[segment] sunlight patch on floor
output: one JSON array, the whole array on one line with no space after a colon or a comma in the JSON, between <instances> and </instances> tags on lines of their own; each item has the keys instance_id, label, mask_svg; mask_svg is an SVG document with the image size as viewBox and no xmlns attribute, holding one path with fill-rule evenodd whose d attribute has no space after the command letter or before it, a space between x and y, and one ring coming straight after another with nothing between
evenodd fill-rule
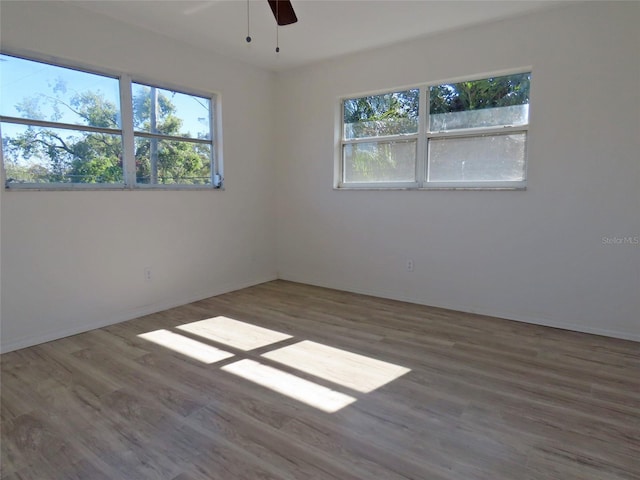
<instances>
[{"instance_id":1,"label":"sunlight patch on floor","mask_svg":"<svg viewBox=\"0 0 640 480\"><path fill-rule=\"evenodd\" d=\"M388 383L409 372L408 368L329 346L310 341L301 341L301 342L265 353L261 356L266 358L360 392L368 393Z\"/></svg>"},{"instance_id":2,"label":"sunlight patch on floor","mask_svg":"<svg viewBox=\"0 0 640 480\"><path fill-rule=\"evenodd\" d=\"M227 345L245 351L251 350L262 347L291 338L293 338L289 335L272 330L222 316L184 324L176 327L177 329L188 332L213 341Z\"/></svg>"},{"instance_id":3,"label":"sunlight patch on floor","mask_svg":"<svg viewBox=\"0 0 640 480\"><path fill-rule=\"evenodd\" d=\"M221 369L279 393L329 413L333 413L356 401L353 397L341 393L277 369L249 359L245 359L221 367Z\"/></svg>"},{"instance_id":4,"label":"sunlight patch on floor","mask_svg":"<svg viewBox=\"0 0 640 480\"><path fill-rule=\"evenodd\" d=\"M139 334L138 337L157 344L207 364L214 363L234 356L233 354L176 333L163 329L150 332Z\"/></svg>"},{"instance_id":5,"label":"sunlight patch on floor","mask_svg":"<svg viewBox=\"0 0 640 480\"><path fill-rule=\"evenodd\" d=\"M329 413L335 412L357 401L357 398L338 391L344 386L354 392L369 393L410 372L409 368L308 340L304 340L279 348L275 344L295 337L287 334L223 316L177 325L174 329L199 337L201 341L166 329L157 330L137 335L141 338L209 365L235 356L234 362L218 367L222 370ZM273 366L260 363L259 358L283 365L334 384L338 390L325 386L287 372ZM234 354L211 345L207 341L223 344L236 349ZM266 353L250 351L272 345Z\"/></svg>"}]
</instances>

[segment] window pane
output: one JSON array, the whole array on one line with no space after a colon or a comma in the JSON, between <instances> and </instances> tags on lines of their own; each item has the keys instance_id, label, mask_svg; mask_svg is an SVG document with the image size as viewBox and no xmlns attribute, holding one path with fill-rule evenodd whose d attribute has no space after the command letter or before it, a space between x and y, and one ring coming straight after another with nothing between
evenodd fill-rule
<instances>
[{"instance_id":1,"label":"window pane","mask_svg":"<svg viewBox=\"0 0 640 480\"><path fill-rule=\"evenodd\" d=\"M191 184L196 185L211 184L211 145L173 140L164 140L136 137L135 141L136 175L136 183L149 184Z\"/></svg>"},{"instance_id":2,"label":"window pane","mask_svg":"<svg viewBox=\"0 0 640 480\"><path fill-rule=\"evenodd\" d=\"M526 133L456 138L433 138L429 140L428 148L429 152L428 180L432 182L455 182L520 181L524 180L525 149Z\"/></svg>"},{"instance_id":3,"label":"window pane","mask_svg":"<svg viewBox=\"0 0 640 480\"><path fill-rule=\"evenodd\" d=\"M54 182L71 183L123 183L122 152L122 140L120 135L88 132L2 123L2 143L4 163L7 180L18 182L50 183Z\"/></svg>"},{"instance_id":4,"label":"window pane","mask_svg":"<svg viewBox=\"0 0 640 480\"><path fill-rule=\"evenodd\" d=\"M433 132L472 128L476 128L506 125L528 125L530 73L519 74L451 84L444 84L430 87L430 107L429 130Z\"/></svg>"},{"instance_id":5,"label":"window pane","mask_svg":"<svg viewBox=\"0 0 640 480\"><path fill-rule=\"evenodd\" d=\"M370 142L344 145L343 150L344 172L344 183L363 182L415 182L416 150L417 140L408 141Z\"/></svg>"},{"instance_id":6,"label":"window pane","mask_svg":"<svg viewBox=\"0 0 640 480\"><path fill-rule=\"evenodd\" d=\"M0 54L0 115L46 121L118 129L120 129L119 83L117 79Z\"/></svg>"},{"instance_id":7,"label":"window pane","mask_svg":"<svg viewBox=\"0 0 640 480\"><path fill-rule=\"evenodd\" d=\"M344 139L364 138L391 135L414 134L418 132L418 121L419 89L410 90L345 100L343 106L343 131Z\"/></svg>"},{"instance_id":8,"label":"window pane","mask_svg":"<svg viewBox=\"0 0 640 480\"><path fill-rule=\"evenodd\" d=\"M437 114L430 115L430 131L437 132L461 129L489 127L504 125L528 125L528 105L517 105L515 106L494 108Z\"/></svg>"},{"instance_id":9,"label":"window pane","mask_svg":"<svg viewBox=\"0 0 640 480\"><path fill-rule=\"evenodd\" d=\"M207 139L211 139L211 128L210 121L211 103L210 99L145 85L133 83L132 87L134 122L134 130L139 132L156 133L180 137ZM151 115L154 111L151 106L155 105L155 116Z\"/></svg>"}]
</instances>

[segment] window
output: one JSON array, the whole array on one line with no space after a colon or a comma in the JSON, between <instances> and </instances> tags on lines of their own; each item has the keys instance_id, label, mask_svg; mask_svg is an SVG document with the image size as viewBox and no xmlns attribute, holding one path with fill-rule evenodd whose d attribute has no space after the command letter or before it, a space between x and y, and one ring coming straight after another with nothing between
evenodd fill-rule
<instances>
[{"instance_id":1,"label":"window","mask_svg":"<svg viewBox=\"0 0 640 480\"><path fill-rule=\"evenodd\" d=\"M520 73L462 82L423 86L418 88L342 100L342 131L339 188L523 188L526 180L526 147L529 118L530 73Z\"/></svg>"},{"instance_id":2,"label":"window","mask_svg":"<svg viewBox=\"0 0 640 480\"><path fill-rule=\"evenodd\" d=\"M118 79L2 55L0 61L2 76L0 107L3 156L7 181L19 183L100 183L123 184L122 153L123 149Z\"/></svg>"},{"instance_id":3,"label":"window","mask_svg":"<svg viewBox=\"0 0 640 480\"><path fill-rule=\"evenodd\" d=\"M206 184L211 182L212 145L211 124L211 100L201 97L134 83L132 91L135 144L136 172L136 182L143 184Z\"/></svg>"},{"instance_id":4,"label":"window","mask_svg":"<svg viewBox=\"0 0 640 480\"><path fill-rule=\"evenodd\" d=\"M416 182L416 167L418 132L418 111L419 89L408 90L345 100L343 104L343 180L345 184L367 182L371 183Z\"/></svg>"},{"instance_id":5,"label":"window","mask_svg":"<svg viewBox=\"0 0 640 480\"><path fill-rule=\"evenodd\" d=\"M214 118L215 97L201 96L134 82L126 75L115 77L52 65L2 54L0 58L1 79L0 114L3 163L7 188L125 188L161 186L165 188L209 188L221 186L220 165L216 158Z\"/></svg>"}]
</instances>

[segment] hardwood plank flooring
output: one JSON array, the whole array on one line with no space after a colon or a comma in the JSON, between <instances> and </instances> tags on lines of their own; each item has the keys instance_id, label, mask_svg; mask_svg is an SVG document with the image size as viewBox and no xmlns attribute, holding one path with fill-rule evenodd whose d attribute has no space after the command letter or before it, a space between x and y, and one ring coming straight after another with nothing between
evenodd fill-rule
<instances>
[{"instance_id":1,"label":"hardwood plank flooring","mask_svg":"<svg viewBox=\"0 0 640 480\"><path fill-rule=\"evenodd\" d=\"M126 322L6 354L1 356L1 480L37 479L288 480L640 480L640 344L632 342L393 301L282 281L274 281Z\"/></svg>"}]
</instances>

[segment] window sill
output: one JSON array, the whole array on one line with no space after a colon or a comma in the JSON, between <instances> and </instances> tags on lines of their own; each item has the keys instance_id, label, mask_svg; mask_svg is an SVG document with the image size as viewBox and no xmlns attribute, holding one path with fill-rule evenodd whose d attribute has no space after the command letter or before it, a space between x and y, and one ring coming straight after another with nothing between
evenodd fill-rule
<instances>
[{"instance_id":1,"label":"window sill","mask_svg":"<svg viewBox=\"0 0 640 480\"><path fill-rule=\"evenodd\" d=\"M473 187L469 186L451 187L443 187L437 186L439 187L333 187L333 191L452 191L456 190L465 191L527 191L527 186L508 187Z\"/></svg>"},{"instance_id":2,"label":"window sill","mask_svg":"<svg viewBox=\"0 0 640 480\"><path fill-rule=\"evenodd\" d=\"M224 187L214 187L210 185L198 186L189 185L177 186L151 185L131 187L127 187L120 185L106 185L100 186L96 185L90 186L41 186L33 184L31 185L14 185L4 188L5 192L47 191L45 192L66 191L86 192L89 191L126 191L130 192L139 191L211 191L224 190Z\"/></svg>"}]
</instances>

